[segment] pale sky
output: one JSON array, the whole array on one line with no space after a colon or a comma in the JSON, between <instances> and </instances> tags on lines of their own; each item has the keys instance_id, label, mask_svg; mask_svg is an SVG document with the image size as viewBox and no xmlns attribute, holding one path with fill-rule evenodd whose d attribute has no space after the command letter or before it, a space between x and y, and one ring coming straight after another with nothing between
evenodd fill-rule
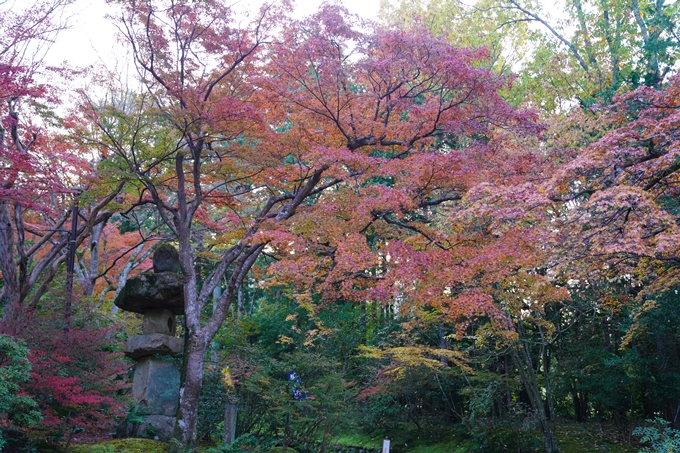
<instances>
[{"instance_id":1,"label":"pale sky","mask_svg":"<svg viewBox=\"0 0 680 453\"><path fill-rule=\"evenodd\" d=\"M50 65L59 66L66 60L77 66L83 67L98 63L105 63L109 70L115 63L117 54L122 61L125 57L115 40L116 28L110 21L104 18L107 12L111 11L103 0L77 0L71 8L71 29L61 32L57 39L48 52L46 62ZM344 4L351 12L369 19L376 19L380 0L344 0ZM302 16L314 12L323 0L296 0L296 15ZM241 0L238 4L238 8L245 8L251 2L259 5L259 0ZM21 4L22 0L17 1Z\"/></svg>"}]
</instances>

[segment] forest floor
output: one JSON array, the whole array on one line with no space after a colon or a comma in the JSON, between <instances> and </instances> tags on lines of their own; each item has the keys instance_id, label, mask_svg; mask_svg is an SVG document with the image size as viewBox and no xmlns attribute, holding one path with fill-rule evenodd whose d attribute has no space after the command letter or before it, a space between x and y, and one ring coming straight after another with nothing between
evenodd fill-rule
<instances>
[{"instance_id":1,"label":"forest floor","mask_svg":"<svg viewBox=\"0 0 680 453\"><path fill-rule=\"evenodd\" d=\"M348 433L333 438L332 444L380 451L384 435L391 439L391 453L449 453L506 452L519 451L518 446L524 451L541 451L540 438L537 433L529 431L521 432L501 429L489 430L474 437L462 434L460 428L441 428L436 430L415 430L403 429L371 435ZM641 448L630 435L608 423L601 423L594 421L587 423L580 423L564 420L558 424L558 443L561 453L636 453ZM71 447L71 453L165 453L167 444L147 439L120 439L93 445L80 445Z\"/></svg>"},{"instance_id":2,"label":"forest floor","mask_svg":"<svg viewBox=\"0 0 680 453\"><path fill-rule=\"evenodd\" d=\"M377 433L373 436L346 434L335 438L333 442L344 446L365 447L379 450L383 437L391 439L391 453L460 453L485 452L542 451L540 435L537 431L505 429L501 428L480 430L474 437L462 432L460 427L431 429L427 430L412 430L401 428L402 429L381 433ZM618 429L613 424L594 421L587 423L578 423L568 420L559 420L557 431L558 443L561 453L637 453L641 447L630 435L631 428L627 430Z\"/></svg>"}]
</instances>

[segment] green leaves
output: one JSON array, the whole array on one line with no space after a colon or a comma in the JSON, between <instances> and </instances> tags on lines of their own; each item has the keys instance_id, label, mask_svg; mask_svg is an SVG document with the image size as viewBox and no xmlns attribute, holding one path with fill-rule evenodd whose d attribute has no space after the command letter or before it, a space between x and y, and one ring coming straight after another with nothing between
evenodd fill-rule
<instances>
[{"instance_id":1,"label":"green leaves","mask_svg":"<svg viewBox=\"0 0 680 453\"><path fill-rule=\"evenodd\" d=\"M652 425L648 426L636 427L632 433L635 436L640 436L639 441L644 444L651 444L650 447L646 447L640 450L639 453L664 453L680 451L680 431L670 427L668 422L660 417L653 420L646 420Z\"/></svg>"},{"instance_id":2,"label":"green leaves","mask_svg":"<svg viewBox=\"0 0 680 453\"><path fill-rule=\"evenodd\" d=\"M30 376L31 365L28 359L28 350L23 341L19 340L7 335L0 335L0 413L6 414L8 426L3 424L3 428L13 427L28 428L40 422L42 417L37 404L32 398L20 391L21 384L27 381ZM0 431L0 449L5 444Z\"/></svg>"}]
</instances>

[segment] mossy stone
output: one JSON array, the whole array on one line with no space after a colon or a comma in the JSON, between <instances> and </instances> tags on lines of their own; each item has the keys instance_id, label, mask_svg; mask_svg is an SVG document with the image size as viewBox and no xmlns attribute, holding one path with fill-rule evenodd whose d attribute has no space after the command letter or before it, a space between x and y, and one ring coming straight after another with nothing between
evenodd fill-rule
<instances>
[{"instance_id":1,"label":"mossy stone","mask_svg":"<svg viewBox=\"0 0 680 453\"><path fill-rule=\"evenodd\" d=\"M114 302L120 309L137 313L143 314L152 309L166 309L171 311L176 315L184 314L183 276L179 274L171 272L156 273L146 272L128 280Z\"/></svg>"},{"instance_id":2,"label":"mossy stone","mask_svg":"<svg viewBox=\"0 0 680 453\"><path fill-rule=\"evenodd\" d=\"M153 270L155 273L170 272L178 273L180 269L179 256L176 248L169 244L164 244L157 248L153 255L152 261L153 263Z\"/></svg>"}]
</instances>

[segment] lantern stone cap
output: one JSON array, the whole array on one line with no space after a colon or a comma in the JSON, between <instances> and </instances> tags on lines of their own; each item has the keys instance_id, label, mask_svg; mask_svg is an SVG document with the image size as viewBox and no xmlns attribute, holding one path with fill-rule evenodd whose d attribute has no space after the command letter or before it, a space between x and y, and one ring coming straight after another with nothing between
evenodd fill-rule
<instances>
[{"instance_id":1,"label":"lantern stone cap","mask_svg":"<svg viewBox=\"0 0 680 453\"><path fill-rule=\"evenodd\" d=\"M160 309L166 309L171 311L176 315L184 314L183 278L181 274L170 272L164 272L158 273L146 272L128 280L114 302L121 310L129 311L142 314L149 310Z\"/></svg>"}]
</instances>

